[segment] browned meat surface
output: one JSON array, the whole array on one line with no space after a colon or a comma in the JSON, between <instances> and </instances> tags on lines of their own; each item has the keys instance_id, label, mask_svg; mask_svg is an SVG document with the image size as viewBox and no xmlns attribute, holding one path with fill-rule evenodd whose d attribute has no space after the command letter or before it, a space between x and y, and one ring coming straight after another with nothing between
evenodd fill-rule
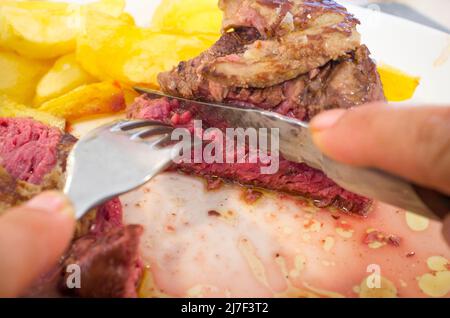
<instances>
[{"instance_id":1,"label":"browned meat surface","mask_svg":"<svg viewBox=\"0 0 450 318\"><path fill-rule=\"evenodd\" d=\"M172 71L161 73L158 78L162 90L170 94L187 98L233 103L272 110L306 120L321 110L336 108L346 108L373 101L385 99L378 73L367 48L359 43L359 36L355 28L358 21L341 6L330 0L291 1L287 0L247 0L243 1L223 0L220 5L225 14L224 29L234 28L230 31L225 32L215 45L194 59L182 62ZM292 14L294 27L289 30L283 28L279 18L288 16Z\"/></svg>"},{"instance_id":2,"label":"browned meat surface","mask_svg":"<svg viewBox=\"0 0 450 318\"><path fill-rule=\"evenodd\" d=\"M360 36L356 29L358 20L348 13L346 9L332 1L324 0L292 1L248 0L243 1L231 0L222 0L221 5L225 15L224 29L247 27L255 27L263 37L259 40L245 46L243 52L234 52L206 62L201 71L204 76L222 83L228 86L251 87L265 87L275 85L308 72L342 56L358 47L360 43Z\"/></svg>"},{"instance_id":3,"label":"browned meat surface","mask_svg":"<svg viewBox=\"0 0 450 318\"><path fill-rule=\"evenodd\" d=\"M331 0L219 0L219 7L224 13L222 28L225 31L235 28L244 27L255 27L265 38L282 35L297 30L305 30L316 27L324 27L330 25L331 29L340 23L339 28L347 27L353 28L359 21L347 12L346 8Z\"/></svg>"},{"instance_id":4,"label":"browned meat surface","mask_svg":"<svg viewBox=\"0 0 450 318\"><path fill-rule=\"evenodd\" d=\"M207 61L212 61L220 57L235 53L239 53L243 52L245 45L252 43L261 37L255 28L241 28L233 32L225 33L211 48L192 60L180 62L178 66L169 72L159 73L158 80L161 87L165 92L175 95L193 99L203 97L203 95L211 96L215 100L219 100L223 99L224 91L228 88L221 83L209 80L205 78L201 71Z\"/></svg>"},{"instance_id":5,"label":"browned meat surface","mask_svg":"<svg viewBox=\"0 0 450 318\"><path fill-rule=\"evenodd\" d=\"M362 45L355 51L345 55L336 61L332 61L320 68L315 69L292 80L277 85L264 88L253 88L231 87L226 86L198 75L197 71L203 60L213 58L220 52L230 49L239 48L238 44L247 42L250 30L242 31L225 35L215 46L195 59L180 63L177 69L159 75L159 81L162 89L171 95L180 96L190 99L199 99L222 102L244 106L261 108L274 111L282 114L295 117L301 120L308 120L321 111L336 108L348 108L366 103L385 99L381 82L374 63L370 58L367 47ZM229 39L233 39L233 45L227 46L222 42L228 43ZM241 33L248 37L243 38Z\"/></svg>"}]
</instances>

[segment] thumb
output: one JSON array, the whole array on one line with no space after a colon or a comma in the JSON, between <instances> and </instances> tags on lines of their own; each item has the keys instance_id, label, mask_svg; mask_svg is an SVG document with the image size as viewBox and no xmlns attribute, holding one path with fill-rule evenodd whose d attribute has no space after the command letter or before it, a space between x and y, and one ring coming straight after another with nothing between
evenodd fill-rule
<instances>
[{"instance_id":1,"label":"thumb","mask_svg":"<svg viewBox=\"0 0 450 318\"><path fill-rule=\"evenodd\" d=\"M22 206L9 210L0 217L0 297L12 297L19 296L36 279L54 266L67 247L72 237L75 224L74 214L71 206L65 196L57 192L46 192L34 198Z\"/></svg>"},{"instance_id":2,"label":"thumb","mask_svg":"<svg viewBox=\"0 0 450 318\"><path fill-rule=\"evenodd\" d=\"M338 161L353 165L377 168L387 171L424 186L450 194L450 107L408 107L402 106L396 107L383 104L373 104L355 108L347 111L343 110L334 110L320 114L311 121L311 129L314 141L322 151L330 157Z\"/></svg>"}]
</instances>

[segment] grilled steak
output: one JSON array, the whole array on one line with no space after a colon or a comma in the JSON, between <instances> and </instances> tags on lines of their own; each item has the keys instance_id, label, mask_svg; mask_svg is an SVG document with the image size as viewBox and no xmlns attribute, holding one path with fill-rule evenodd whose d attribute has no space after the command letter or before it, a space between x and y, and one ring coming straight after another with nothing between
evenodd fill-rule
<instances>
[{"instance_id":1,"label":"grilled steak","mask_svg":"<svg viewBox=\"0 0 450 318\"><path fill-rule=\"evenodd\" d=\"M341 57L337 60L328 62L325 66L313 70L296 78L277 85L264 88L256 88L228 87L198 75L198 68L210 53L214 55L217 48L213 47L210 51L188 62L181 62L178 67L170 72L160 73L159 80L162 89L169 94L186 98L228 103L248 107L255 107L273 111L302 120L309 120L315 115L322 111L335 108L348 108L374 101L385 101L381 82L374 63L369 56L369 52L366 46L362 45L355 50ZM240 32L227 34L219 40L217 46L223 47L221 42L231 38L234 43L241 39ZM243 33L248 35L247 30Z\"/></svg>"},{"instance_id":2,"label":"grilled steak","mask_svg":"<svg viewBox=\"0 0 450 318\"><path fill-rule=\"evenodd\" d=\"M312 168L302 163L295 163L281 158L278 172L271 175L261 175L261 169L262 163L247 163L243 164L221 163L206 164L184 163L174 164L169 170L176 170L186 173L202 176L211 182L219 178L229 181L235 181L241 184L282 191L311 198L316 206L323 207L332 206L344 211L364 215L368 212L371 201L365 198L342 189L320 171ZM156 120L178 127L184 127L192 130L194 118L201 118L205 127L210 126L223 128L227 127L211 114L199 113L194 106L180 103L176 100L169 100L165 98L157 99L151 99L145 96L140 96L128 110L129 118Z\"/></svg>"},{"instance_id":3,"label":"grilled steak","mask_svg":"<svg viewBox=\"0 0 450 318\"><path fill-rule=\"evenodd\" d=\"M30 290L29 296L61 296L68 295L100 297L131 297L136 296L136 288L140 277L141 269L138 246L140 235L143 229L139 226L124 226L122 222L122 206L119 199L114 199L92 211L83 219L79 222L75 240L60 265L50 274L36 282L36 287ZM0 213L6 209L25 201L45 190L61 189L65 181L65 165L68 153L76 141L74 137L30 119L22 119L0 118ZM83 283L81 289L68 290L65 283L66 265L75 264L81 266Z\"/></svg>"},{"instance_id":4,"label":"grilled steak","mask_svg":"<svg viewBox=\"0 0 450 318\"><path fill-rule=\"evenodd\" d=\"M162 90L169 94L186 98L226 103L240 106L261 108L306 121L322 111L337 108L349 108L370 102L385 100L381 82L367 46L361 45L356 27L359 22L343 7L330 0L220 0L220 7L224 11L223 34L216 44L194 59L182 62L172 70L160 74L158 78ZM348 192L338 186L321 172L302 164L290 162L281 158L279 171L274 175L259 175L259 164L252 164L235 166L228 164L180 164L175 168L191 173L209 177L220 177L241 183L300 194L314 199L319 206L332 206L363 215L367 213L370 200ZM221 128L228 127L220 118L213 118L213 114L201 114L188 105L179 105L176 101L150 100L141 96L129 110L129 117L156 119L175 124L189 126L185 121L191 117L201 118L206 125Z\"/></svg>"},{"instance_id":5,"label":"grilled steak","mask_svg":"<svg viewBox=\"0 0 450 318\"><path fill-rule=\"evenodd\" d=\"M355 27L360 22L347 12L345 8L332 1L324 0L287 0L283 1L275 0L221 0L220 5L224 13L223 30L227 31L243 27L252 27L257 29L262 38L244 47L243 52L233 52L210 61L206 62L202 71L207 77L221 82L228 86L251 87L267 87L289 80L323 65L358 47L360 40L360 36Z\"/></svg>"}]
</instances>

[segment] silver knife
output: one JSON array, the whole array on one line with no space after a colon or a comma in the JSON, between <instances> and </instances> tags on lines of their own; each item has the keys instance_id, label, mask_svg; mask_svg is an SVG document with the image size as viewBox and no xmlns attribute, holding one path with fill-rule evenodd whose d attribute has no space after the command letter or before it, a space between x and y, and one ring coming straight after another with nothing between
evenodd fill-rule
<instances>
[{"instance_id":1,"label":"silver knife","mask_svg":"<svg viewBox=\"0 0 450 318\"><path fill-rule=\"evenodd\" d=\"M190 100L164 94L158 91L135 86L135 90L153 97L165 97L194 105L196 109L209 113L213 110L215 115L224 120L230 127L249 128L264 128L268 129L279 128L279 144L280 152L287 160L304 163L311 167L321 170L331 179L344 189L363 196L381 201L412 212L437 220L444 218L450 211L450 198L443 194L413 184L401 178L386 172L371 168L361 168L339 163L325 156L313 143L309 128L307 123L272 112L251 108L244 108L221 104Z\"/></svg>"}]
</instances>

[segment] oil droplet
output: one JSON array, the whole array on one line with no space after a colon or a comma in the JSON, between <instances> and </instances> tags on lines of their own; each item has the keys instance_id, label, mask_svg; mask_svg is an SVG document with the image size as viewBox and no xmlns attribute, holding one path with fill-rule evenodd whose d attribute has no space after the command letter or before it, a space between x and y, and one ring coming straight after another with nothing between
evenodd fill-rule
<instances>
[{"instance_id":1,"label":"oil droplet","mask_svg":"<svg viewBox=\"0 0 450 318\"><path fill-rule=\"evenodd\" d=\"M290 271L290 276L294 278L301 276L300 275L300 273L304 268L306 264L306 259L304 256L300 255L296 255L295 257L294 264L294 269Z\"/></svg>"},{"instance_id":2,"label":"oil droplet","mask_svg":"<svg viewBox=\"0 0 450 318\"><path fill-rule=\"evenodd\" d=\"M218 292L219 290L216 286L208 285L203 285L199 284L201 285L197 285L189 289L186 293L187 297L194 298L203 298L207 295L213 292Z\"/></svg>"},{"instance_id":3,"label":"oil droplet","mask_svg":"<svg viewBox=\"0 0 450 318\"><path fill-rule=\"evenodd\" d=\"M321 230L322 224L318 221L314 219L310 219L305 221L304 221L303 225L305 232L318 232Z\"/></svg>"},{"instance_id":4,"label":"oil droplet","mask_svg":"<svg viewBox=\"0 0 450 318\"><path fill-rule=\"evenodd\" d=\"M433 274L428 273L418 277L418 284L421 290L427 295L433 297L443 297L447 295L450 291L450 271L444 271Z\"/></svg>"},{"instance_id":5,"label":"oil droplet","mask_svg":"<svg viewBox=\"0 0 450 318\"><path fill-rule=\"evenodd\" d=\"M410 212L406 212L405 215L407 224L410 229L417 232L424 231L428 228L429 224L429 219L425 217L424 217Z\"/></svg>"},{"instance_id":6,"label":"oil droplet","mask_svg":"<svg viewBox=\"0 0 450 318\"><path fill-rule=\"evenodd\" d=\"M441 256L432 256L427 259L427 264L430 270L437 271L446 271L448 268L449 263L447 259Z\"/></svg>"},{"instance_id":7,"label":"oil droplet","mask_svg":"<svg viewBox=\"0 0 450 318\"><path fill-rule=\"evenodd\" d=\"M335 230L337 234L344 238L350 238L354 235L353 234L354 231L350 229L344 229L340 227L337 227Z\"/></svg>"},{"instance_id":8,"label":"oil droplet","mask_svg":"<svg viewBox=\"0 0 450 318\"><path fill-rule=\"evenodd\" d=\"M361 283L359 287L359 294L360 298L397 298L397 289L393 282L382 276L380 278L380 283L381 283L379 287L375 286L371 289L368 282L373 274L364 279Z\"/></svg>"},{"instance_id":9,"label":"oil droplet","mask_svg":"<svg viewBox=\"0 0 450 318\"><path fill-rule=\"evenodd\" d=\"M373 242L372 242L368 244L369 248L373 249L377 249L382 247L386 245L386 243L385 242L375 241Z\"/></svg>"},{"instance_id":10,"label":"oil droplet","mask_svg":"<svg viewBox=\"0 0 450 318\"><path fill-rule=\"evenodd\" d=\"M306 233L302 235L302 240L305 242L309 242L311 238L312 237L308 234Z\"/></svg>"}]
</instances>

